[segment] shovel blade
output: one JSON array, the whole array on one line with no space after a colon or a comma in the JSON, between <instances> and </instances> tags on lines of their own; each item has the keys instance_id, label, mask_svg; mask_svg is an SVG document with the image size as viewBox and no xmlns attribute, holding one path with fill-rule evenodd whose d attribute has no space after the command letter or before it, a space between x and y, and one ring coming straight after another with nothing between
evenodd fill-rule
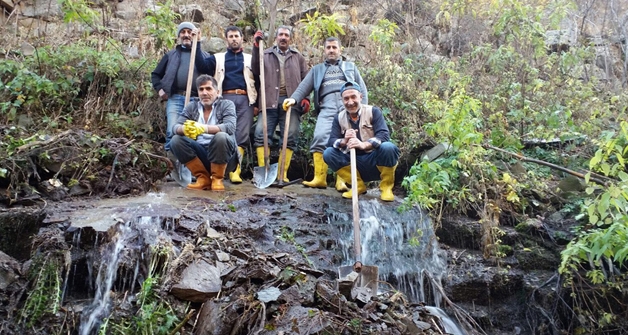
<instances>
[{"instance_id":1,"label":"shovel blade","mask_svg":"<svg viewBox=\"0 0 628 335\"><path fill-rule=\"evenodd\" d=\"M276 180L277 176L278 168L278 164L276 163L269 166L254 167L254 172L253 181L254 185L258 188L264 189L271 185Z\"/></svg>"},{"instance_id":2,"label":"shovel blade","mask_svg":"<svg viewBox=\"0 0 628 335\"><path fill-rule=\"evenodd\" d=\"M172 172L171 171L171 176L180 186L185 187L192 182L192 178L191 173L187 167L183 164L181 164L177 159L174 163L174 168Z\"/></svg>"},{"instance_id":3,"label":"shovel blade","mask_svg":"<svg viewBox=\"0 0 628 335\"><path fill-rule=\"evenodd\" d=\"M378 266L371 266L363 265L360 273L355 276L356 273L353 268L352 264L347 266L342 266L338 268L339 279L338 280L338 289L341 293L345 292L349 293L353 287L367 287L372 295L376 295L378 286Z\"/></svg>"}]
</instances>

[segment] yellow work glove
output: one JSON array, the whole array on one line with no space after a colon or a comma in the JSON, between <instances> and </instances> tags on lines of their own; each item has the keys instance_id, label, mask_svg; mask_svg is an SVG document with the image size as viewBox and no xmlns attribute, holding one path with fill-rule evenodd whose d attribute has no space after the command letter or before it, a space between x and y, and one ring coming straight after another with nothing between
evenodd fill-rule
<instances>
[{"instance_id":1,"label":"yellow work glove","mask_svg":"<svg viewBox=\"0 0 628 335\"><path fill-rule=\"evenodd\" d=\"M283 107L284 111L287 111L289 107L294 106L296 102L295 99L291 98L286 98L283 103Z\"/></svg>"},{"instance_id":2,"label":"yellow work glove","mask_svg":"<svg viewBox=\"0 0 628 335\"><path fill-rule=\"evenodd\" d=\"M195 140L196 139L198 135L205 133L205 128L202 124L195 121L189 120L187 120L183 125L183 131L185 136Z\"/></svg>"}]
</instances>

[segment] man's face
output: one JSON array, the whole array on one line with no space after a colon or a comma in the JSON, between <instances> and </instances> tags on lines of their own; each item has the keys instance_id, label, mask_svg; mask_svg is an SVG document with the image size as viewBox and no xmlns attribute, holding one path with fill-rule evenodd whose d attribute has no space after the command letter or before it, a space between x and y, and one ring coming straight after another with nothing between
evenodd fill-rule
<instances>
[{"instance_id":1,"label":"man's face","mask_svg":"<svg viewBox=\"0 0 628 335\"><path fill-rule=\"evenodd\" d=\"M281 28L277 30L276 43L277 45L280 50L285 51L289 48L291 41L290 31L287 29Z\"/></svg>"},{"instance_id":2,"label":"man's face","mask_svg":"<svg viewBox=\"0 0 628 335\"><path fill-rule=\"evenodd\" d=\"M340 59L341 51L338 41L328 41L330 42L325 42L324 47L324 52L326 59L326 60L334 62Z\"/></svg>"},{"instance_id":3,"label":"man's face","mask_svg":"<svg viewBox=\"0 0 628 335\"><path fill-rule=\"evenodd\" d=\"M208 107L211 106L216 99L218 95L218 91L214 88L211 81L207 81L203 83L202 83L197 89L199 96L199 98L204 107Z\"/></svg>"},{"instance_id":4,"label":"man's face","mask_svg":"<svg viewBox=\"0 0 628 335\"><path fill-rule=\"evenodd\" d=\"M347 111L351 114L356 114L361 106L362 94L358 90L352 89L348 89L343 92L342 97L344 106Z\"/></svg>"},{"instance_id":5,"label":"man's face","mask_svg":"<svg viewBox=\"0 0 628 335\"><path fill-rule=\"evenodd\" d=\"M179 36L180 44L186 47L191 47L192 45L192 30L187 28L185 28L180 31Z\"/></svg>"},{"instance_id":6,"label":"man's face","mask_svg":"<svg viewBox=\"0 0 628 335\"><path fill-rule=\"evenodd\" d=\"M229 31L226 36L227 40L228 46L231 50L236 51L240 50L242 47L242 37L239 32L239 31L235 30L233 31Z\"/></svg>"}]
</instances>

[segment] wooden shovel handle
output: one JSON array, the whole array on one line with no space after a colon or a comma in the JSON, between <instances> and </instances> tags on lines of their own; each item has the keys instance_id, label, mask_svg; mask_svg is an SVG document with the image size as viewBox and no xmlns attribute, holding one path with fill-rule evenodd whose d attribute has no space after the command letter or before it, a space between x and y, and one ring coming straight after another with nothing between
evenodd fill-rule
<instances>
[{"instance_id":1,"label":"wooden shovel handle","mask_svg":"<svg viewBox=\"0 0 628 335\"><path fill-rule=\"evenodd\" d=\"M283 140L281 154L279 160L280 158L280 165L279 184L283 183L283 178L285 171L285 162L287 146L288 136L288 132L290 124L291 110L291 105L286 112L285 114L286 120L285 120ZM279 105L278 108L280 107Z\"/></svg>"},{"instance_id":2,"label":"wooden shovel handle","mask_svg":"<svg viewBox=\"0 0 628 335\"><path fill-rule=\"evenodd\" d=\"M188 76L186 91L185 101L184 106L186 106L189 102L191 98L191 92L195 67L195 58L197 47L197 42L198 34L194 34L193 39L191 52L189 65Z\"/></svg>"},{"instance_id":3,"label":"wooden shovel handle","mask_svg":"<svg viewBox=\"0 0 628 335\"><path fill-rule=\"evenodd\" d=\"M361 251L360 228L359 206L358 199L358 188L357 175L356 156L356 152L355 148L350 148L351 168L351 175L352 195L353 215L354 237L354 251L356 263L361 262Z\"/></svg>"}]
</instances>

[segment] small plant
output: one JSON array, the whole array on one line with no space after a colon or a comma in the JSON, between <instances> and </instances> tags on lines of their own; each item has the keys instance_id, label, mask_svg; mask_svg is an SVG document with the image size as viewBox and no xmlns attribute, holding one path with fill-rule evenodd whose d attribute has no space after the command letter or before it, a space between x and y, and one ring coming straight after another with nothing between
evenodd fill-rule
<instances>
[{"instance_id":1,"label":"small plant","mask_svg":"<svg viewBox=\"0 0 628 335\"><path fill-rule=\"evenodd\" d=\"M177 40L172 37L176 35L176 25L173 23L180 19L180 15L175 12L171 9L172 5L172 1L166 1L168 2L155 4L154 9L148 9L147 14L144 20L147 24L149 34L155 38L155 46L157 50L170 50L175 44Z\"/></svg>"},{"instance_id":2,"label":"small plant","mask_svg":"<svg viewBox=\"0 0 628 335\"><path fill-rule=\"evenodd\" d=\"M345 35L343 28L344 24L339 22L340 16L336 13L329 15L322 15L317 11L312 15L306 14L306 18L299 21L305 24L305 33L310 39L311 44L316 45L328 37L341 35Z\"/></svg>"},{"instance_id":3,"label":"small plant","mask_svg":"<svg viewBox=\"0 0 628 335\"><path fill-rule=\"evenodd\" d=\"M63 266L57 263L57 257L39 256L35 260L31 268L31 279L33 286L29 292L25 303L20 314L20 320L25 323L27 327L31 328L46 314L56 314L61 306L61 292L62 280L60 273Z\"/></svg>"}]
</instances>

